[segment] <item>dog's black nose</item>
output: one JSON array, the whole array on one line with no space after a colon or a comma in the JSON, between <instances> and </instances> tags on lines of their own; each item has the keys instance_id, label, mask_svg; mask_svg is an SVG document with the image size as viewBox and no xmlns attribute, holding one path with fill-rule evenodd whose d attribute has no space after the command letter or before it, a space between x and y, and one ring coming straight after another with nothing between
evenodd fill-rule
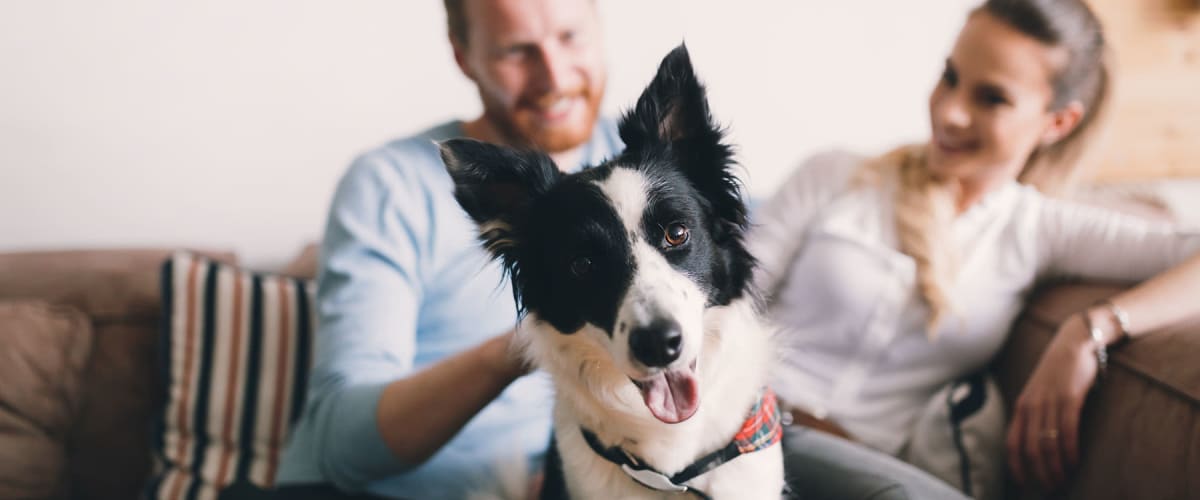
<instances>
[{"instance_id":1,"label":"dog's black nose","mask_svg":"<svg viewBox=\"0 0 1200 500\"><path fill-rule=\"evenodd\" d=\"M664 367L679 358L682 348L682 332L677 322L670 320L656 320L647 326L635 328L631 331L629 339L631 352L636 360L649 367Z\"/></svg>"}]
</instances>

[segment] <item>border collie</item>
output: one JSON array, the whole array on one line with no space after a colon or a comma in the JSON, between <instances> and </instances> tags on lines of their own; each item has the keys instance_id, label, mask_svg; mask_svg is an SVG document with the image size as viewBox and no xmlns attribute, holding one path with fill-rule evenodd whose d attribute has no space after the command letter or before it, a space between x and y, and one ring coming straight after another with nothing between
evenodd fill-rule
<instances>
[{"instance_id":1,"label":"border collie","mask_svg":"<svg viewBox=\"0 0 1200 500\"><path fill-rule=\"evenodd\" d=\"M773 394L765 386L771 357L770 330L761 318L750 282L754 261L742 243L747 220L730 148L710 115L704 89L695 76L686 48L680 45L664 58L653 81L618 124L626 149L616 158L574 174L563 174L544 153L515 150L462 138L441 143L441 154L454 181L456 199L477 224L483 246L508 269L523 318L517 332L529 360L549 373L555 386L554 436L542 497L568 496L575 499L656 498L779 499L784 485L778 409Z\"/></svg>"}]
</instances>

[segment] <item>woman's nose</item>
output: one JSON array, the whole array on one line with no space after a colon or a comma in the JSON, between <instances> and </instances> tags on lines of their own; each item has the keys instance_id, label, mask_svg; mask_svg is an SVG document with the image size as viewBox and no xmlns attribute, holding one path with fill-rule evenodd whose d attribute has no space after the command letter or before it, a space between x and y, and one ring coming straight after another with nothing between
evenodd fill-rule
<instances>
[{"instance_id":1,"label":"woman's nose","mask_svg":"<svg viewBox=\"0 0 1200 500\"><path fill-rule=\"evenodd\" d=\"M954 91L950 91L943 95L938 101L935 106L936 121L943 126L955 128L966 128L970 125L971 119L970 112L966 102L960 92Z\"/></svg>"}]
</instances>

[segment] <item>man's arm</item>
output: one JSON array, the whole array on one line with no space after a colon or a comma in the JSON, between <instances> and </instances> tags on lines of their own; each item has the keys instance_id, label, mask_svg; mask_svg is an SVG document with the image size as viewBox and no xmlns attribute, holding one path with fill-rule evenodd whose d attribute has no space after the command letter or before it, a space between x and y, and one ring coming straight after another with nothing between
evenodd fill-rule
<instances>
[{"instance_id":1,"label":"man's arm","mask_svg":"<svg viewBox=\"0 0 1200 500\"><path fill-rule=\"evenodd\" d=\"M444 445L477 413L494 399L516 378L527 372L524 366L511 353L510 345L513 331L493 338L474 348L443 360L423 370L391 383L384 389L378 405L377 416L380 433L390 449L403 464L417 465L428 459Z\"/></svg>"},{"instance_id":2,"label":"man's arm","mask_svg":"<svg viewBox=\"0 0 1200 500\"><path fill-rule=\"evenodd\" d=\"M346 491L360 491L368 482L404 472L428 459L523 371L519 362L508 355L509 334L498 336L477 346L414 371L417 348L417 320L425 290L422 284L422 262L430 258L433 218L428 211L428 194L415 174L369 156L357 161L338 187L330 213L322 249L318 296L319 321L307 417L316 435L314 451L322 477Z\"/></svg>"}]
</instances>

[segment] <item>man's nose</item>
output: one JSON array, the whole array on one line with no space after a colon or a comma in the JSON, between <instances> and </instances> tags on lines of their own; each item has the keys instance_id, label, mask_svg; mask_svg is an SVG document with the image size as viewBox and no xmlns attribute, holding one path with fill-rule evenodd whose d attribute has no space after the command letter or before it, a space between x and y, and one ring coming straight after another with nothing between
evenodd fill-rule
<instances>
[{"instance_id":1,"label":"man's nose","mask_svg":"<svg viewBox=\"0 0 1200 500\"><path fill-rule=\"evenodd\" d=\"M540 46L538 62L542 90L549 92L561 91L573 88L577 83L573 80L577 79L574 69L574 63L573 56L565 49L554 44L544 44Z\"/></svg>"}]
</instances>

